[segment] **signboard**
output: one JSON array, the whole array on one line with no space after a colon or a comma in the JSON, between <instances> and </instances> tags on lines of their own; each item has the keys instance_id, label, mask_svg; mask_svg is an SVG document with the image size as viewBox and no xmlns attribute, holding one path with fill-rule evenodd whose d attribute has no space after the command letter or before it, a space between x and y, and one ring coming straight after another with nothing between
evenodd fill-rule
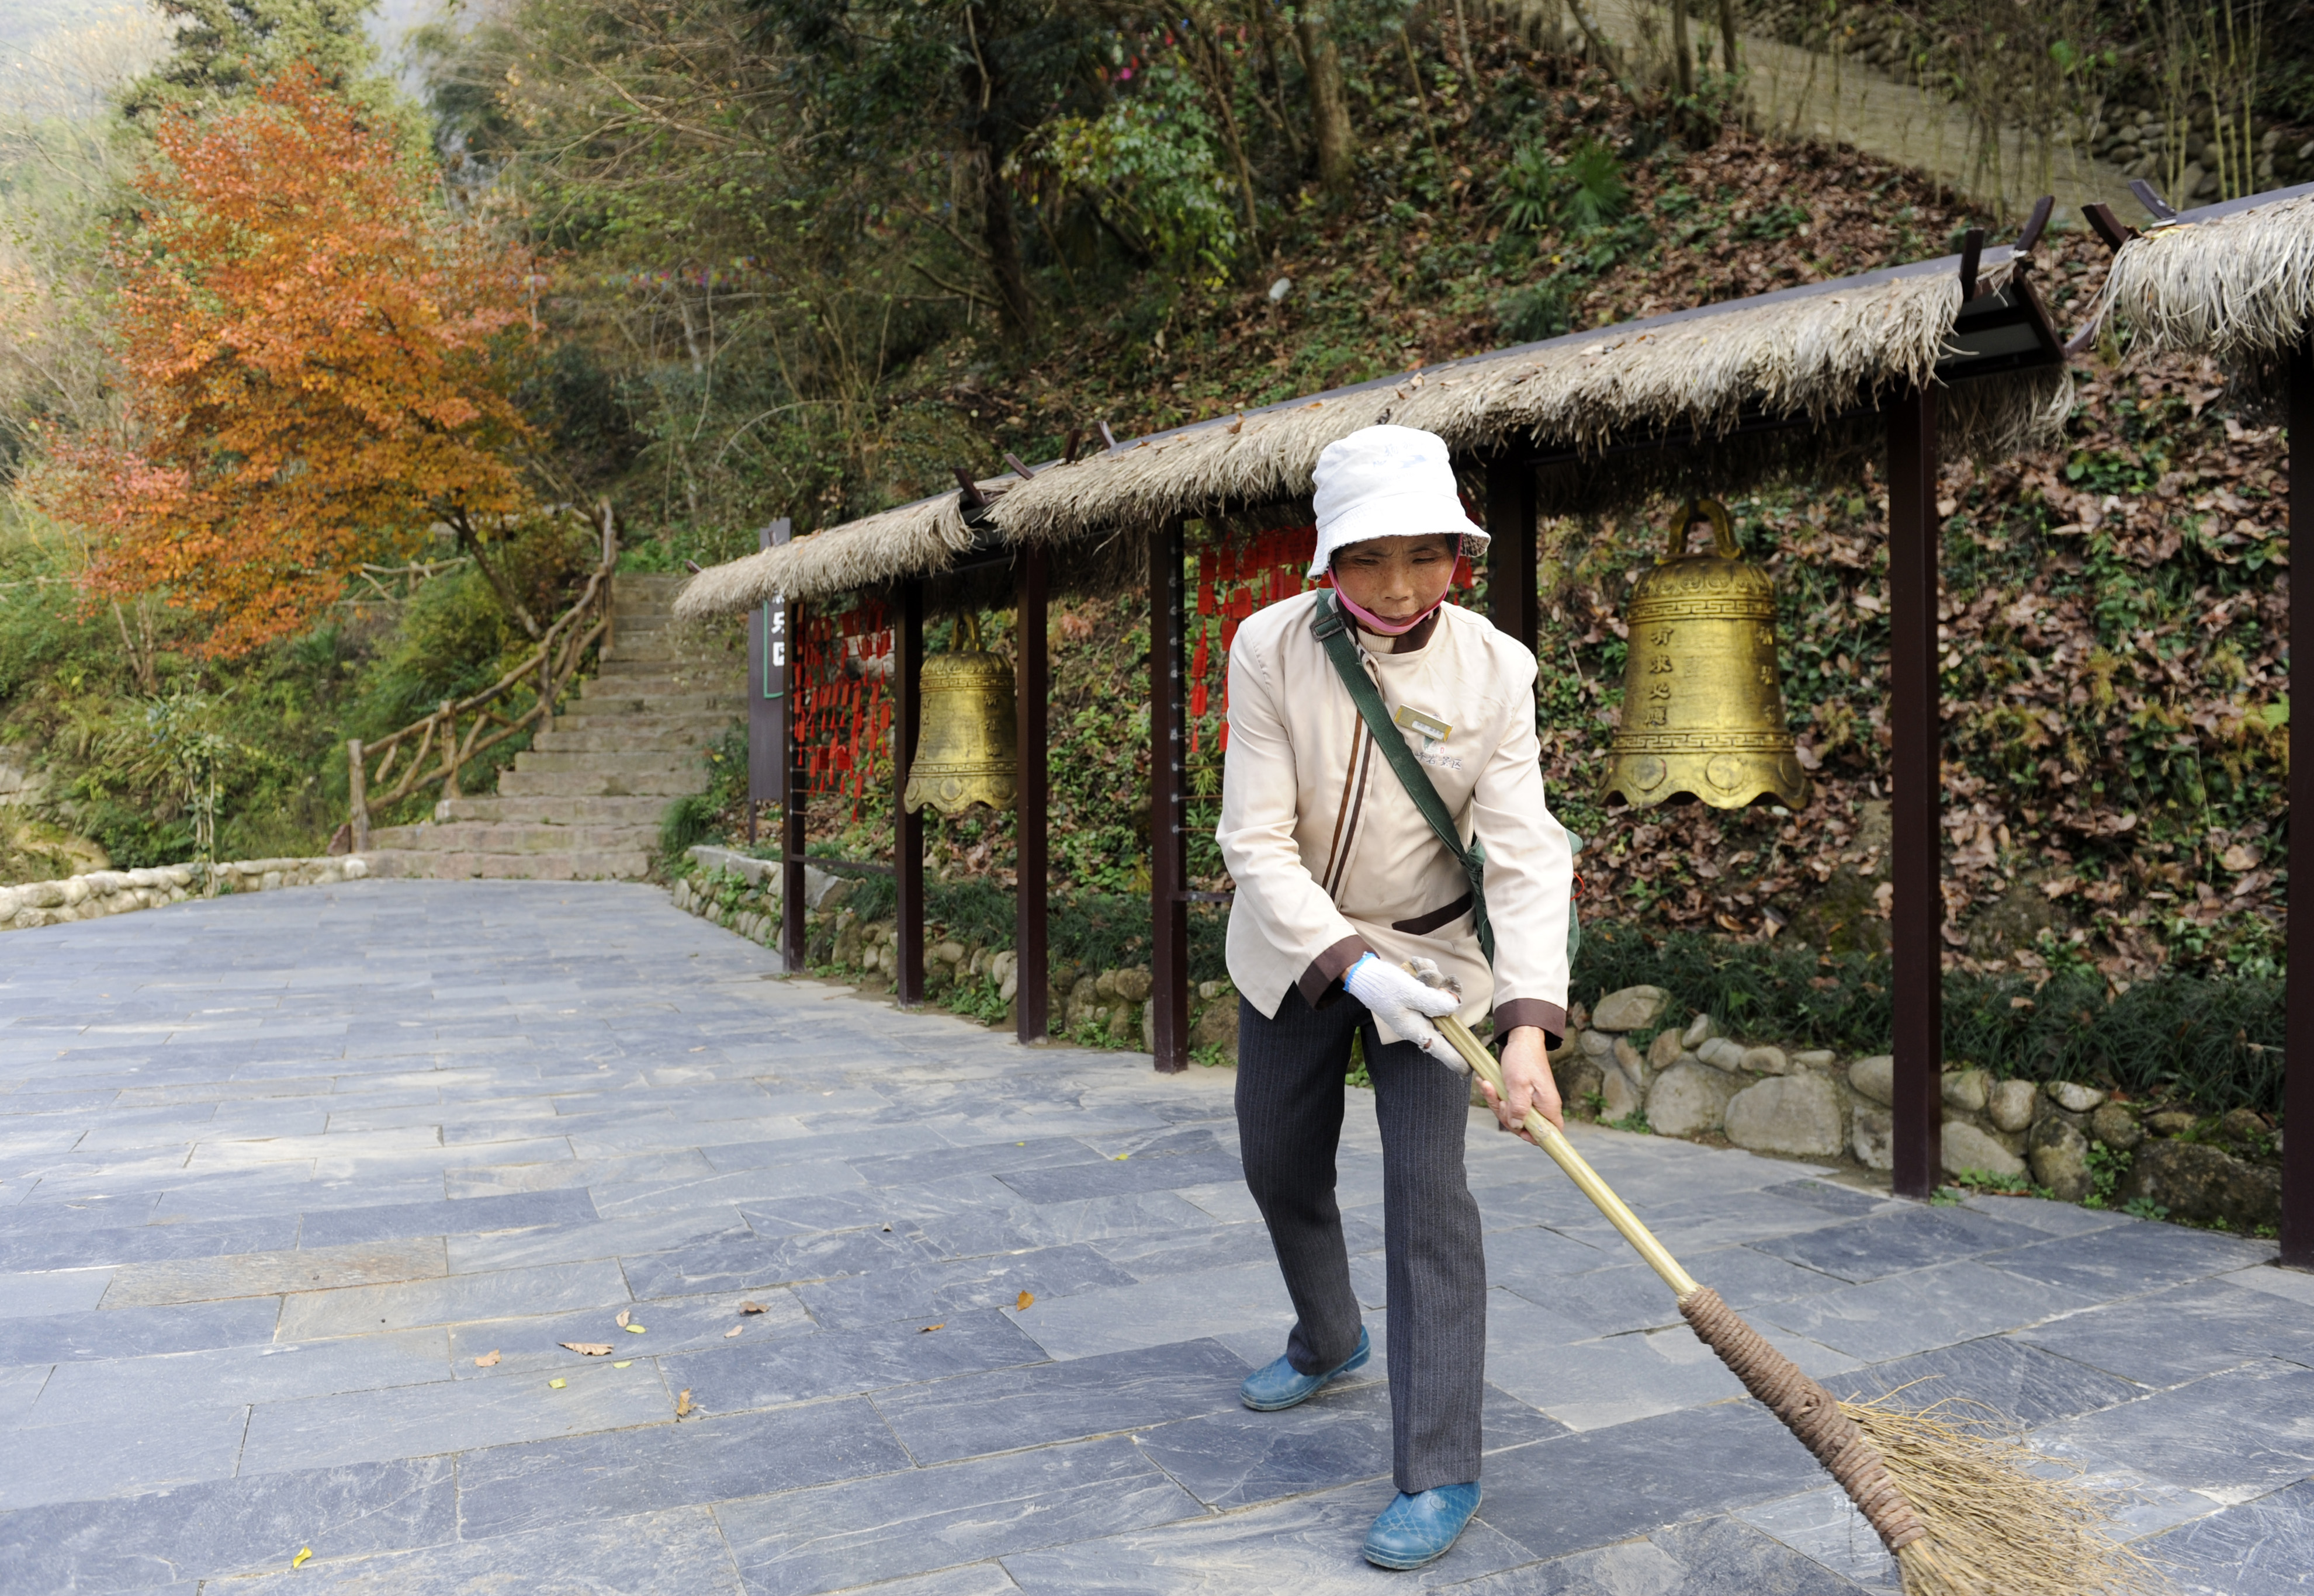
<instances>
[{"instance_id":1,"label":"signboard","mask_svg":"<svg viewBox=\"0 0 2314 1596\"><path fill-rule=\"evenodd\" d=\"M791 613L783 595L775 595L749 618L748 756L748 795L751 802L785 804L792 760L788 755L790 735L788 685L790 674ZM760 547L768 548L787 543L791 536L790 521L783 516L760 531ZM749 827L751 837L755 829L752 814Z\"/></svg>"}]
</instances>

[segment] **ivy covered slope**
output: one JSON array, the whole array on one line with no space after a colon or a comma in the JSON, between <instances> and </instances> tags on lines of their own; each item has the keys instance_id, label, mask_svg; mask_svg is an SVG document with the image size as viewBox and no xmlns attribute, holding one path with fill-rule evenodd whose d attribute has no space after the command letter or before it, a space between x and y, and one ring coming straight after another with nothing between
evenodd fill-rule
<instances>
[{"instance_id":1,"label":"ivy covered slope","mask_svg":"<svg viewBox=\"0 0 2314 1596\"><path fill-rule=\"evenodd\" d=\"M2279 837L2287 703L2280 687L2287 563L2280 436L2234 408L2215 372L2191 363L2137 361L2107 346L2076 364L2077 405L2061 450L2007 463L1947 467L1942 480L1947 966L1989 974L2071 969L2126 983L2159 970L2269 976L2280 958ZM1380 108L1375 173L1350 207L1310 207L1245 285L1129 296L1052 357L1012 366L967 338L948 348L951 386L894 401L967 410L983 458L1055 451L1068 429L1104 418L1122 436L1564 329L1869 269L1942 249L1966 216L1908 177L1841 151L1765 144L1730 126L1698 148L1665 137L1646 107L1581 68L1502 52L1484 112L1424 127L1411 105ZM1868 951L1886 947L1886 498L1874 462L1852 473L1736 498L1739 535L1778 583L1785 698L1815 791L1803 812L1604 811L1593 796L1621 702L1627 595L1662 545L1653 516L1548 525L1541 698L1555 806L1588 843L1582 861L1591 916ZM1145 613L1130 595L1064 604L1054 619L1055 872L1064 884L1122 890L1143 867ZM2044 251L2041 286L2066 330L2084 320L2103 255L2082 235L2060 234ZM938 827L941 869L1009 877L1007 823L970 820ZM845 847L888 847L879 816L863 816ZM1206 844L1192 866L1213 886L1221 866ZM1208 794L1219 777L1208 751L1192 778Z\"/></svg>"}]
</instances>

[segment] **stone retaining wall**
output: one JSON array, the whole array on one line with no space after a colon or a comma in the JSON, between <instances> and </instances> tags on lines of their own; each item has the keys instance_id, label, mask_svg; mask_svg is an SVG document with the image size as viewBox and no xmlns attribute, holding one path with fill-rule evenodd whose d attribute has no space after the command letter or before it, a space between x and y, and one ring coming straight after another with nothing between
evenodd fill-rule
<instances>
[{"instance_id":1,"label":"stone retaining wall","mask_svg":"<svg viewBox=\"0 0 2314 1596\"><path fill-rule=\"evenodd\" d=\"M193 863L121 871L97 871L64 879L0 887L0 930L19 930L90 920L159 906L203 895L202 867ZM360 856L278 859L220 863L216 868L217 895L273 890L288 886L327 885L367 877L369 868Z\"/></svg>"}]
</instances>

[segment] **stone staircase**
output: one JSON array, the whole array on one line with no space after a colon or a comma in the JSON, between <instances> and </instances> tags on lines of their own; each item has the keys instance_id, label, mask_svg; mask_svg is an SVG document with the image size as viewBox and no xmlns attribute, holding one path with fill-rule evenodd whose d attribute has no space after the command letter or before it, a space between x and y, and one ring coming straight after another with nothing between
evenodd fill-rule
<instances>
[{"instance_id":1,"label":"stone staircase","mask_svg":"<svg viewBox=\"0 0 2314 1596\"><path fill-rule=\"evenodd\" d=\"M549 879L638 878L647 874L664 810L673 798L702 789L705 778L699 750L746 715L744 646L721 628L675 627L670 608L684 577L622 573L614 577L612 641L601 652L599 668L499 779L497 795L444 799L431 822L375 829L367 857L373 875L402 877Z\"/></svg>"}]
</instances>

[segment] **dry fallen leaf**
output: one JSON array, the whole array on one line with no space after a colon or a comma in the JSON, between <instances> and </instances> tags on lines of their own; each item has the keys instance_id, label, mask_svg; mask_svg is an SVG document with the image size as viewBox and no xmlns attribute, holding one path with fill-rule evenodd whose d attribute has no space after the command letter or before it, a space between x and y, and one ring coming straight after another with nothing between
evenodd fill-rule
<instances>
[{"instance_id":1,"label":"dry fallen leaf","mask_svg":"<svg viewBox=\"0 0 2314 1596\"><path fill-rule=\"evenodd\" d=\"M724 1334L724 1338L731 1338L738 1336L742 1332L743 1327L735 1325Z\"/></svg>"},{"instance_id":2,"label":"dry fallen leaf","mask_svg":"<svg viewBox=\"0 0 2314 1596\"><path fill-rule=\"evenodd\" d=\"M739 1307L740 1313L744 1315L754 1315L764 1313L766 1309L764 1305L750 1301L743 1301Z\"/></svg>"},{"instance_id":3,"label":"dry fallen leaf","mask_svg":"<svg viewBox=\"0 0 2314 1596\"><path fill-rule=\"evenodd\" d=\"M1035 1300L1033 1292L1024 1290L1019 1292L1016 1306L1016 1311L1024 1311L1031 1306Z\"/></svg>"},{"instance_id":4,"label":"dry fallen leaf","mask_svg":"<svg viewBox=\"0 0 2314 1596\"><path fill-rule=\"evenodd\" d=\"M290 1566L293 1571L298 1568L306 1561L312 1557L313 1554L310 1547L305 1547L294 1557Z\"/></svg>"},{"instance_id":5,"label":"dry fallen leaf","mask_svg":"<svg viewBox=\"0 0 2314 1596\"><path fill-rule=\"evenodd\" d=\"M944 1322L921 1327L919 1334L926 1334L937 1331L944 1328Z\"/></svg>"},{"instance_id":6,"label":"dry fallen leaf","mask_svg":"<svg viewBox=\"0 0 2314 1596\"><path fill-rule=\"evenodd\" d=\"M692 1410L691 1391L686 1388L680 1391L676 1416L679 1419L689 1415Z\"/></svg>"},{"instance_id":7,"label":"dry fallen leaf","mask_svg":"<svg viewBox=\"0 0 2314 1596\"><path fill-rule=\"evenodd\" d=\"M561 1343L562 1346L586 1356L607 1356L613 1349L609 1344L580 1343Z\"/></svg>"},{"instance_id":8,"label":"dry fallen leaf","mask_svg":"<svg viewBox=\"0 0 2314 1596\"><path fill-rule=\"evenodd\" d=\"M617 1315L614 1322L621 1327L625 1327L630 1323L631 1310L622 1309Z\"/></svg>"},{"instance_id":9,"label":"dry fallen leaf","mask_svg":"<svg viewBox=\"0 0 2314 1596\"><path fill-rule=\"evenodd\" d=\"M496 1367L501 1361L501 1350L494 1349L488 1354L475 1357L473 1361L475 1367L480 1368Z\"/></svg>"},{"instance_id":10,"label":"dry fallen leaf","mask_svg":"<svg viewBox=\"0 0 2314 1596\"><path fill-rule=\"evenodd\" d=\"M548 1383L551 1389L564 1389L568 1382L561 1378L552 1379Z\"/></svg>"}]
</instances>

